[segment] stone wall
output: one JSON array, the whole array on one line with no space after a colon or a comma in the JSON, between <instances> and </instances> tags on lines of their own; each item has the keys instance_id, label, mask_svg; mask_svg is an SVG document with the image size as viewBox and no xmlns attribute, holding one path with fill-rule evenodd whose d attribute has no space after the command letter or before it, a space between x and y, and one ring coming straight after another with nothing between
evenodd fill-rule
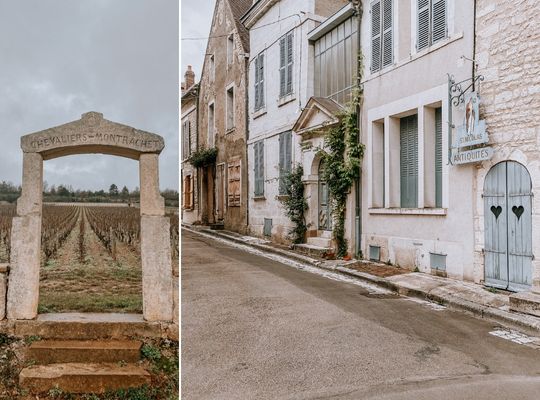
<instances>
[{"instance_id":1,"label":"stone wall","mask_svg":"<svg viewBox=\"0 0 540 400\"><path fill-rule=\"evenodd\" d=\"M198 203L200 187L198 179L197 169L192 167L192 165L186 160L192 152L196 151L197 147L198 120L197 115L197 98L196 95L185 100L182 100L182 122L181 127L183 130L184 122L189 121L191 126L190 143L190 151L184 158L184 150L182 146L181 158L182 162L181 167L182 171L181 192L180 196L183 196L183 187L185 175L191 175L193 180L193 194L192 201L193 207L189 209L185 209L182 205L182 222L191 224L199 220L199 208Z\"/></svg>"},{"instance_id":2,"label":"stone wall","mask_svg":"<svg viewBox=\"0 0 540 400\"><path fill-rule=\"evenodd\" d=\"M248 186L247 175L246 143L247 133L246 107L247 95L247 58L249 50L244 48L231 10L226 0L218 0L216 4L200 84L198 118L198 135L199 145L208 147L208 106L214 102L215 128L215 137L214 142L218 150L216 165L223 164L225 171L225 196L224 219L225 229L246 233L247 227ZM239 159L241 160L241 194L240 207L227 205L227 193L228 189L227 174L227 164ZM215 222L214 208L215 190L212 186L202 184L202 190L206 192L201 197L201 209L202 219L209 222ZM234 91L234 128L227 130L227 112L226 108L227 92L232 87ZM232 63L228 63L227 56L227 42L229 34L233 34L234 46ZM212 76L210 54L214 55L215 71L215 80Z\"/></svg>"},{"instance_id":3,"label":"stone wall","mask_svg":"<svg viewBox=\"0 0 540 400\"><path fill-rule=\"evenodd\" d=\"M485 177L491 167L500 161L511 160L518 161L527 168L531 176L534 194L540 192L540 11L537 0L477 0L476 51L475 58L478 63L478 73L484 75L485 80L480 86L480 93L482 98L481 117L485 119L490 140L495 152L493 159L480 165L476 172L475 189L476 194L474 227L475 231L475 281L484 280L484 257L482 251L484 244L484 215L482 194ZM533 215L533 254L537 257L533 262L533 290L540 292L540 196L534 196L532 209Z\"/></svg>"}]
</instances>

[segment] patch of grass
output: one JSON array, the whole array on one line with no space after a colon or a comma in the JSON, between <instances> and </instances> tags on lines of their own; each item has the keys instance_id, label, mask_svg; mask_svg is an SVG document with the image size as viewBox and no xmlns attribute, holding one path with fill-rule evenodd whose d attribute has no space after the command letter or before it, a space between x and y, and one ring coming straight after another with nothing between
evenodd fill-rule
<instances>
[{"instance_id":1,"label":"patch of grass","mask_svg":"<svg viewBox=\"0 0 540 400\"><path fill-rule=\"evenodd\" d=\"M159 348L149 344L144 344L141 349L141 353L143 357L143 358L147 359L152 362L157 362L161 357L161 353L159 349Z\"/></svg>"},{"instance_id":2,"label":"patch of grass","mask_svg":"<svg viewBox=\"0 0 540 400\"><path fill-rule=\"evenodd\" d=\"M40 336L36 335L32 335L30 336L26 336L24 339L25 343L28 345L29 345L37 341L39 341L43 338Z\"/></svg>"},{"instance_id":3,"label":"patch of grass","mask_svg":"<svg viewBox=\"0 0 540 400\"><path fill-rule=\"evenodd\" d=\"M38 309L47 310L47 312L65 312L69 311L88 312L121 312L138 313L142 312L142 294L117 294L95 293L89 293L81 291L75 293L63 292L48 292L40 293L40 303Z\"/></svg>"}]
</instances>

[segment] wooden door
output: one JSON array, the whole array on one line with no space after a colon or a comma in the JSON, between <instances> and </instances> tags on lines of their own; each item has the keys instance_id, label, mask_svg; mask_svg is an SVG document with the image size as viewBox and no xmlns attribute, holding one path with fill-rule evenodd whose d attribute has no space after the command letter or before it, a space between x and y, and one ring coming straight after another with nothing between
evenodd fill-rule
<instances>
[{"instance_id":1,"label":"wooden door","mask_svg":"<svg viewBox=\"0 0 540 400\"><path fill-rule=\"evenodd\" d=\"M318 230L332 230L331 201L330 194L327 183L324 179L324 164L322 160L319 165L318 176L319 179L318 184L318 207L319 211L318 216Z\"/></svg>"}]
</instances>

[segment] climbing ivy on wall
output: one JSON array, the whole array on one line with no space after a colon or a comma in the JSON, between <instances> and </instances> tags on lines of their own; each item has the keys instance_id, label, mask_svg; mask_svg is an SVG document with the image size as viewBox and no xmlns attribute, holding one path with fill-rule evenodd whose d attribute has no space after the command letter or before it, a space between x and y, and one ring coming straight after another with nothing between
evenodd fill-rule
<instances>
[{"instance_id":1,"label":"climbing ivy on wall","mask_svg":"<svg viewBox=\"0 0 540 400\"><path fill-rule=\"evenodd\" d=\"M363 98L362 90L356 90L353 94L353 99L338 116L340 122L326 131L324 140L325 144L325 149L318 152L325 163L323 174L324 179L327 183L333 204L332 214L333 218L333 236L337 245L336 257L344 257L347 253L348 243L345 237L345 221L347 196L353 184L360 174L361 163L364 153L364 145L358 141L360 134L357 122L357 107L361 105Z\"/></svg>"},{"instance_id":2,"label":"climbing ivy on wall","mask_svg":"<svg viewBox=\"0 0 540 400\"><path fill-rule=\"evenodd\" d=\"M283 186L285 190L285 196L280 200L284 207L287 215L293 224L293 228L289 232L289 238L292 242L297 244L303 242L307 227L304 214L308 207L307 201L304 197L304 183L302 182L303 170L303 166L297 163L284 177Z\"/></svg>"}]
</instances>

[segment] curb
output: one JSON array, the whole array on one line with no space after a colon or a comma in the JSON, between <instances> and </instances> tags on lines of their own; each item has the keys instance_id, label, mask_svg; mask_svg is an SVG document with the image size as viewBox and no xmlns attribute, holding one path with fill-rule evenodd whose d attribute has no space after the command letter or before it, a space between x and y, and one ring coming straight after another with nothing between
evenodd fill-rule
<instances>
[{"instance_id":1,"label":"curb","mask_svg":"<svg viewBox=\"0 0 540 400\"><path fill-rule=\"evenodd\" d=\"M535 317L524 314L518 314L492 307L486 306L476 303L454 296L442 296L416 289L412 289L400 286L384 278L351 269L341 265L331 267L326 265L322 262L309 257L257 243L250 243L230 235L205 228L198 229L193 227L182 224L182 229L195 233L205 233L226 240L251 247L263 251L273 253L292 260L296 262L304 263L317 268L331 271L367 282L395 292L400 295L408 297L413 297L442 304L452 309L468 312L482 319L489 319L502 324L510 324L534 330L540 332L540 318Z\"/></svg>"}]
</instances>

